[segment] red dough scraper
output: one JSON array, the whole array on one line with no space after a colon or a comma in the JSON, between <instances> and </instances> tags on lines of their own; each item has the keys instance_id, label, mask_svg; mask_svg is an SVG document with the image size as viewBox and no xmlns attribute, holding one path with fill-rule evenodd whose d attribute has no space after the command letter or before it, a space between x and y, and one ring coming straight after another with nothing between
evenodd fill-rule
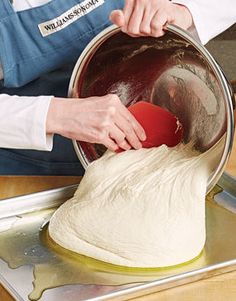
<instances>
[{"instance_id":1,"label":"red dough scraper","mask_svg":"<svg viewBox=\"0 0 236 301\"><path fill-rule=\"evenodd\" d=\"M142 126L145 131L147 138L142 143L143 148L157 147L165 143L168 147L173 147L180 143L182 139L183 135L183 128L177 117L168 111L156 105L144 101L140 101L130 106L128 109Z\"/></svg>"}]
</instances>

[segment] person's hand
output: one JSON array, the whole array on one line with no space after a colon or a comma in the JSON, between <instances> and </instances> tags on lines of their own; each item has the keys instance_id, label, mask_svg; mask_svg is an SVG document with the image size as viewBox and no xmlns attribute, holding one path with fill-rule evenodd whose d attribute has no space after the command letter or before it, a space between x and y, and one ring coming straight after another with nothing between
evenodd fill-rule
<instances>
[{"instance_id":1,"label":"person's hand","mask_svg":"<svg viewBox=\"0 0 236 301\"><path fill-rule=\"evenodd\" d=\"M123 32L135 37L138 36L148 36L159 37L164 35L164 28L166 24L174 24L184 29L187 29L191 27L193 22L191 14L187 7L177 4L173 3L168 0L126 0L123 10L113 10L110 16L110 20L119 27L120 27Z\"/></svg>"},{"instance_id":2,"label":"person's hand","mask_svg":"<svg viewBox=\"0 0 236 301\"><path fill-rule=\"evenodd\" d=\"M46 132L50 134L56 133L68 138L83 141L94 143L99 143L104 145L110 150L115 151L119 148L126 150L131 148L138 149L142 147L141 141L145 141L146 137L145 132L141 126L133 116L121 102L117 95L112 94L101 97L91 97L83 99L68 99L52 98L47 115Z\"/></svg>"}]
</instances>

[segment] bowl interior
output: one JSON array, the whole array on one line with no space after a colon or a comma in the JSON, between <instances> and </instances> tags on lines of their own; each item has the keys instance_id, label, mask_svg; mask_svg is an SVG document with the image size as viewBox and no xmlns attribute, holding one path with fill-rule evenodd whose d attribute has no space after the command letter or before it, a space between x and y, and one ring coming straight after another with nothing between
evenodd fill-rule
<instances>
[{"instance_id":1,"label":"bowl interior","mask_svg":"<svg viewBox=\"0 0 236 301\"><path fill-rule=\"evenodd\" d=\"M175 114L183 125L184 131L184 142L192 141L197 149L204 152L217 142L225 132L227 126L226 101L219 78L212 69L210 64L201 52L193 45L173 32L168 31L165 36L157 39L149 37L132 38L122 32L115 30L95 41L88 51L83 54L79 64L74 71L76 75L73 84L72 95L78 97L100 96L110 93L114 93L118 95L123 103L127 106L142 100L153 103L165 108ZM83 154L85 165L101 156L106 150L104 146L77 141L74 146ZM153 126L158 126L158 121Z\"/></svg>"}]
</instances>

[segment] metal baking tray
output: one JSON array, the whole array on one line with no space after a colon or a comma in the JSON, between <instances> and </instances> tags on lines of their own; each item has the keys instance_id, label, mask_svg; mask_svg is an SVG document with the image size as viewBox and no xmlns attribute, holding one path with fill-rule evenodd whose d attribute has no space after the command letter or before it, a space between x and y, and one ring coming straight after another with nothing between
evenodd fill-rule
<instances>
[{"instance_id":1,"label":"metal baking tray","mask_svg":"<svg viewBox=\"0 0 236 301\"><path fill-rule=\"evenodd\" d=\"M219 184L207 198L206 206L207 216L207 241L203 252L197 259L189 263L174 268L154 270L146 270L124 269L100 263L87 258L68 258L58 253L46 245L41 233L44 225L58 206L73 195L78 185L66 187L0 201L0 257L5 259L0 259L0 281L15 299L21 301L29 300L29 295L32 300L49 301L55 300L60 301L65 300L69 301L90 300L96 301L105 300L125 300L149 294L209 277L236 270L236 236L234 235L236 227L236 179L224 173Z\"/></svg>"}]
</instances>

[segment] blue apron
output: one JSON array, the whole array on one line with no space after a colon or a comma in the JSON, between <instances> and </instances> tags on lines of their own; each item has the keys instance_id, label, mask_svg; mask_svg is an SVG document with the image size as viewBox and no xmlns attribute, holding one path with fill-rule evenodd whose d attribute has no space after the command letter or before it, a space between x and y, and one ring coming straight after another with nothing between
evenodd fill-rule
<instances>
[{"instance_id":1,"label":"blue apron","mask_svg":"<svg viewBox=\"0 0 236 301\"><path fill-rule=\"evenodd\" d=\"M0 81L0 93L6 93L10 95L30 96L45 95L53 95L59 97L66 97L71 73L76 60L90 40L110 24L109 15L112 10L122 8L125 1L113 0L53 0L47 4L20 12L14 12L9 0L0 0L0 59L4 72L4 81ZM83 169L75 153L71 140L55 134L52 152L8 149L0 149L0 175L83 175Z\"/></svg>"}]
</instances>

